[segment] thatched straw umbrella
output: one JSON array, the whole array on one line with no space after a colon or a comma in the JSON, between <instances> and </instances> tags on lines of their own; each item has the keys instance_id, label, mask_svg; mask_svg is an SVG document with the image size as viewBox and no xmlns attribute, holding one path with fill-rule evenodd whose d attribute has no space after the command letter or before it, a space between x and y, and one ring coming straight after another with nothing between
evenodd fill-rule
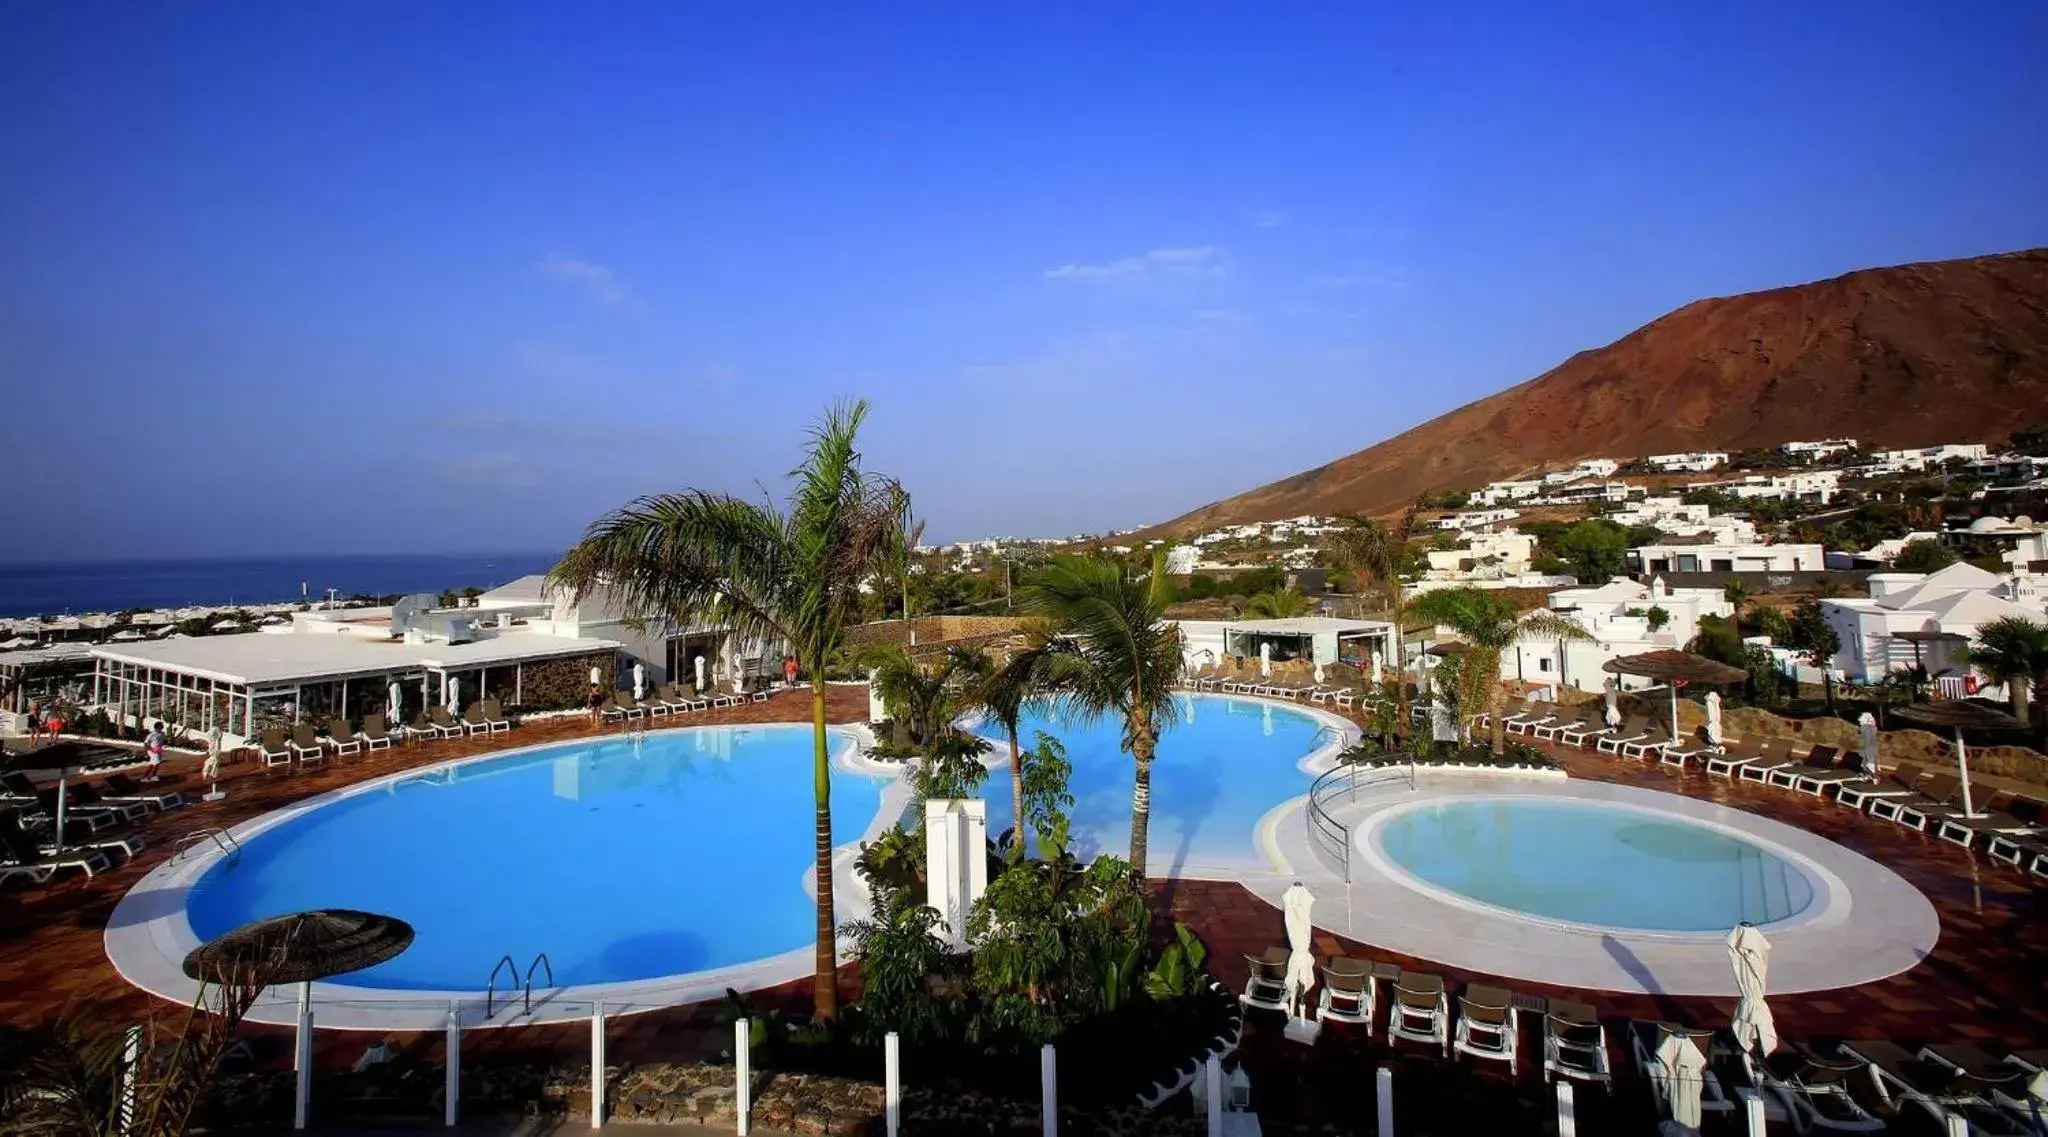
<instances>
[{"instance_id":1,"label":"thatched straw umbrella","mask_svg":"<svg viewBox=\"0 0 2048 1137\"><path fill-rule=\"evenodd\" d=\"M1666 649L1608 660L1603 666L1604 671L1619 675L1632 675L1660 681L1670 688L1671 714L1670 738L1675 742L1681 737L1678 718L1677 693L1680 688L1691 683L1722 685L1746 681L1749 675L1746 670L1687 652Z\"/></svg>"},{"instance_id":2,"label":"thatched straw umbrella","mask_svg":"<svg viewBox=\"0 0 2048 1137\"><path fill-rule=\"evenodd\" d=\"M1965 815L1972 818L1980 816L1974 809L1967 763L1967 751L1963 736L1964 729L2022 729L2025 724L2015 717L1990 707L1964 700L1944 699L1924 703L1908 704L1891 711L1892 717L1923 726L1953 729Z\"/></svg>"},{"instance_id":3,"label":"thatched straw umbrella","mask_svg":"<svg viewBox=\"0 0 2048 1137\"><path fill-rule=\"evenodd\" d=\"M329 909L279 916L243 925L193 950L182 963L185 975L200 982L226 984L236 975L254 974L270 985L300 984L295 1064L298 1073L295 1106L295 1128L305 1128L311 1073L311 985L314 981L365 969L395 958L414 942L413 927L395 918L346 909Z\"/></svg>"}]
</instances>

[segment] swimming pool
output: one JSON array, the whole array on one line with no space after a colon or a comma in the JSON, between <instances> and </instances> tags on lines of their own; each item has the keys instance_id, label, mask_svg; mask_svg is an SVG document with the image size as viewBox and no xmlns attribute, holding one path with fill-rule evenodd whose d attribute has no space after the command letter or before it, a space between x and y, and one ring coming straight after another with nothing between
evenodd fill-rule
<instances>
[{"instance_id":1,"label":"swimming pool","mask_svg":"<svg viewBox=\"0 0 2048 1137\"><path fill-rule=\"evenodd\" d=\"M1259 821L1272 809L1307 792L1314 776L1302 768L1305 760L1332 736L1323 733L1332 722L1304 708L1220 695L1177 694L1181 720L1161 736L1153 769L1149 844L1152 873L1172 876L1193 869L1269 867L1254 838ZM1074 772L1069 786L1076 800L1072 813L1073 853L1085 861L1100 853L1128 856L1133 773L1131 758L1120 749L1121 718L1068 722L1040 707L1025 714L1019 740L1029 749L1041 730L1062 740ZM993 756L1002 759L983 788L992 834L1009 828L1012 811L1006 740L999 740Z\"/></svg>"},{"instance_id":2,"label":"swimming pool","mask_svg":"<svg viewBox=\"0 0 2048 1137\"><path fill-rule=\"evenodd\" d=\"M240 857L216 861L193 886L185 909L193 933L203 941L253 919L315 908L357 908L395 916L414 925L412 948L383 965L336 979L336 985L392 991L479 991L499 957L509 954L520 968L546 952L558 985L610 984L723 968L803 949L814 941L814 903L804 884L813 859L812 734L810 726L704 727L551 746L471 761L342 795L243 838ZM835 840L850 844L868 830L880 808L887 776L866 776L834 765L832 804ZM847 749L852 737L835 730L833 746Z\"/></svg>"},{"instance_id":3,"label":"swimming pool","mask_svg":"<svg viewBox=\"0 0 2048 1137\"><path fill-rule=\"evenodd\" d=\"M1381 824L1372 836L1383 858L1417 879L1480 904L1566 923L1657 932L1718 932L1744 921L1766 926L1805 913L1816 899L1815 883L1799 865L1731 831L1674 815L1601 802L1521 797L1453 798L1402 810Z\"/></svg>"}]
</instances>

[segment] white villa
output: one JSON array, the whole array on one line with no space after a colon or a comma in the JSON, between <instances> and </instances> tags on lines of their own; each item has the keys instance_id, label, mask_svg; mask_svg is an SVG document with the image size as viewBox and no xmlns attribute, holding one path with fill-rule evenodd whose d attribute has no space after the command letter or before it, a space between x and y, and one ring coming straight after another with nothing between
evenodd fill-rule
<instances>
[{"instance_id":1,"label":"white villa","mask_svg":"<svg viewBox=\"0 0 2048 1137\"><path fill-rule=\"evenodd\" d=\"M1620 469L1620 463L1614 459L1602 458L1584 459L1571 468L1546 473L1542 479L1545 484L1551 486L1566 484L1592 477L1609 478Z\"/></svg>"},{"instance_id":2,"label":"white villa","mask_svg":"<svg viewBox=\"0 0 2048 1137\"><path fill-rule=\"evenodd\" d=\"M1548 597L1547 610L1574 619L1596 638L1588 642L1526 637L1501 657L1501 677L1536 683L1558 683L1592 691L1601 690L1609 677L1601 666L1613 658L1656 650L1681 648L1697 635L1702 616L1732 617L1733 608L1720 588L1671 588L1660 577L1647 584L1620 578L1600 586L1560 590ZM1624 687L1644 687L1647 681L1624 677ZM1662 621L1653 616L1653 609L1662 611Z\"/></svg>"},{"instance_id":3,"label":"white villa","mask_svg":"<svg viewBox=\"0 0 2048 1137\"><path fill-rule=\"evenodd\" d=\"M1932 466L1939 466L1952 459L1961 459L1967 462L1975 462L1988 457L1988 447L1981 443L1967 444L1944 444L1918 448L1879 451L1872 455L1871 470L1877 473L1922 472Z\"/></svg>"},{"instance_id":4,"label":"white villa","mask_svg":"<svg viewBox=\"0 0 2048 1137\"><path fill-rule=\"evenodd\" d=\"M1624 526L1650 525L1670 537L1709 537L1718 543L1731 545L1753 543L1757 536L1754 524L1745 517L1711 514L1711 507L1703 504L1689 505L1676 495L1646 498L1608 515L1608 520Z\"/></svg>"},{"instance_id":5,"label":"white villa","mask_svg":"<svg viewBox=\"0 0 2048 1137\"><path fill-rule=\"evenodd\" d=\"M1425 579L1458 581L1515 577L1528 571L1536 540L1531 536L1511 529L1497 532L1473 534L1460 547L1449 550L1433 550L1425 553L1429 565Z\"/></svg>"},{"instance_id":6,"label":"white villa","mask_svg":"<svg viewBox=\"0 0 2048 1137\"><path fill-rule=\"evenodd\" d=\"M1488 508L1509 501L1516 501L1534 498L1544 491L1545 486L1541 480L1524 480L1520 481L1499 481L1491 483L1469 495L1469 504Z\"/></svg>"},{"instance_id":7,"label":"white villa","mask_svg":"<svg viewBox=\"0 0 2048 1137\"><path fill-rule=\"evenodd\" d=\"M1433 522L1435 528L1448 531L1461 531L1485 528L1502 523L1512 521L1520 517L1520 511L1511 508L1492 509L1462 512L1451 516L1440 518Z\"/></svg>"},{"instance_id":8,"label":"white villa","mask_svg":"<svg viewBox=\"0 0 2048 1137\"><path fill-rule=\"evenodd\" d=\"M1817 544L1747 544L1666 544L1643 546L1629 550L1630 571L1635 574L1719 572L1788 572L1821 571L1826 568L1824 548Z\"/></svg>"},{"instance_id":9,"label":"white villa","mask_svg":"<svg viewBox=\"0 0 2048 1137\"><path fill-rule=\"evenodd\" d=\"M1275 662L1302 659L1319 665L1340 662L1368 663L1376 652L1382 660L1391 660L1394 628L1390 622L1329 617L1301 617L1282 619L1253 619L1218 621L1175 620L1183 636L1184 659L1190 669L1212 666L1230 657L1258 659L1264 646L1267 656Z\"/></svg>"},{"instance_id":10,"label":"white villa","mask_svg":"<svg viewBox=\"0 0 2048 1137\"><path fill-rule=\"evenodd\" d=\"M666 628L656 621L640 629L601 593L576 604L533 575L484 594L471 606L440 608L432 596L410 596L389 607L334 609L295 613L289 623L244 633L93 646L90 705L130 723L161 719L195 733L218 727L229 745L240 745L263 727L380 713L402 722L429 706L466 706L483 697L532 708L580 706L594 668L607 688L625 685L635 664L649 688L673 676L694 682L694 657L705 655L707 683L762 670L762 646L742 644L715 628ZM394 683L400 695L396 707L389 696Z\"/></svg>"},{"instance_id":11,"label":"white villa","mask_svg":"<svg viewBox=\"0 0 2048 1137\"><path fill-rule=\"evenodd\" d=\"M1841 472L1836 470L1814 470L1774 476L1750 475L1735 481L1715 484L1718 488L1738 498L1788 500L1813 497L1823 504L1829 503L1840 490Z\"/></svg>"},{"instance_id":12,"label":"white villa","mask_svg":"<svg viewBox=\"0 0 2048 1137\"><path fill-rule=\"evenodd\" d=\"M1858 444L1855 438L1841 438L1824 440L1787 442L1781 445L1780 451L1787 456L1810 462L1822 460L1855 450Z\"/></svg>"},{"instance_id":13,"label":"white villa","mask_svg":"<svg viewBox=\"0 0 2048 1137\"><path fill-rule=\"evenodd\" d=\"M1725 452L1686 452L1646 456L1644 462L1662 472L1707 472L1727 464L1730 455Z\"/></svg>"},{"instance_id":14,"label":"white villa","mask_svg":"<svg viewBox=\"0 0 2048 1137\"><path fill-rule=\"evenodd\" d=\"M1917 658L1913 640L1899 638L1901 633L1935 633L1943 638L1920 642L1917 657L1930 673L1961 673L1957 655L1982 625L2004 617L2022 617L2040 621L2048 615L2042 580L2031 577L2001 577L1966 563L1957 563L1932 574L1876 573L1869 577L1870 597L1820 600L1821 611L1842 642L1832 666L1853 681L1874 682L1892 671L1912 666Z\"/></svg>"}]
</instances>

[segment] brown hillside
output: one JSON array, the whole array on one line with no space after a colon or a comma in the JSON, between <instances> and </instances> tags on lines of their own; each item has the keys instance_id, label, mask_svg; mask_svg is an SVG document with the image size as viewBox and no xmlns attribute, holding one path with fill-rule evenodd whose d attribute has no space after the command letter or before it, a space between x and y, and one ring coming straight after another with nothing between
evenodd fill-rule
<instances>
[{"instance_id":1,"label":"brown hillside","mask_svg":"<svg viewBox=\"0 0 2048 1137\"><path fill-rule=\"evenodd\" d=\"M1866 270L1811 284L1694 302L1605 347L1580 353L1535 379L1472 403L1363 451L1200 509L1158 528L1169 534L1306 514L1396 512L1422 493L1467 488L1579 458L1768 446L1791 440L1848 436L1883 447L2002 439L2015 428L2048 419L2048 249Z\"/></svg>"}]
</instances>

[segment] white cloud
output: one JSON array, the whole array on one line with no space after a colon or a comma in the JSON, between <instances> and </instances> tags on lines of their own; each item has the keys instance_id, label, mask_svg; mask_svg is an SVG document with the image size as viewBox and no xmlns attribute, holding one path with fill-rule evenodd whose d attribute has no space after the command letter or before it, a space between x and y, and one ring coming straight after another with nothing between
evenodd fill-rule
<instances>
[{"instance_id":1,"label":"white cloud","mask_svg":"<svg viewBox=\"0 0 2048 1137\"><path fill-rule=\"evenodd\" d=\"M1062 281L1119 283L1219 280L1227 275L1227 250L1216 246L1159 248L1140 255L1098 264L1070 263L1044 271L1044 279Z\"/></svg>"},{"instance_id":2,"label":"white cloud","mask_svg":"<svg viewBox=\"0 0 2048 1137\"><path fill-rule=\"evenodd\" d=\"M1253 224L1256 228L1267 229L1280 227L1286 223L1287 218L1285 214L1279 211L1270 209L1262 209L1254 216Z\"/></svg>"},{"instance_id":3,"label":"white cloud","mask_svg":"<svg viewBox=\"0 0 2048 1137\"><path fill-rule=\"evenodd\" d=\"M638 299L613 269L597 262L556 254L544 258L540 264L541 271L549 277L582 291L592 301L606 307L638 312L640 305Z\"/></svg>"}]
</instances>

